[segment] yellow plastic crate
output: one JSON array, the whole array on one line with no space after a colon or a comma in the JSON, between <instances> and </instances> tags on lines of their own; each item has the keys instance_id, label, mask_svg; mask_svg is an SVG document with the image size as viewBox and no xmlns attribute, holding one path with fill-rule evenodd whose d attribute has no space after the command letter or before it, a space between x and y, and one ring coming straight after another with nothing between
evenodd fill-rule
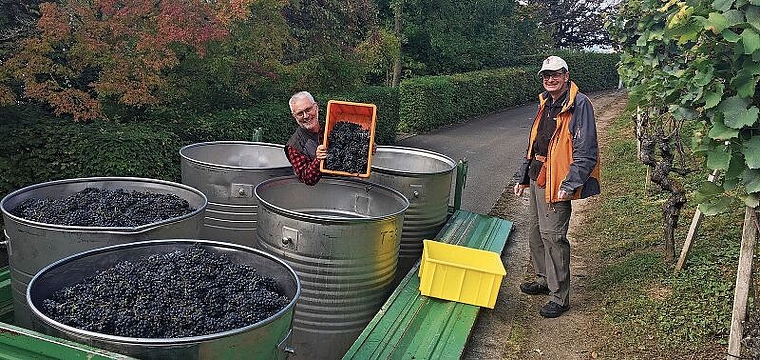
<instances>
[{"instance_id":1,"label":"yellow plastic crate","mask_svg":"<svg viewBox=\"0 0 760 360\"><path fill-rule=\"evenodd\" d=\"M494 307L502 279L506 273L499 254L494 252L449 244L431 240L423 240L423 251L419 269L420 285L419 289L422 295L490 308Z\"/></svg>"}]
</instances>

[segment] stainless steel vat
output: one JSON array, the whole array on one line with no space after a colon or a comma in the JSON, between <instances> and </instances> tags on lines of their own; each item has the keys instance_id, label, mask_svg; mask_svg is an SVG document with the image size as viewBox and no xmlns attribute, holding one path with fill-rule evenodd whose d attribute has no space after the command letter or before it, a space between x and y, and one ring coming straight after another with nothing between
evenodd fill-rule
<instances>
[{"instance_id":1,"label":"stainless steel vat","mask_svg":"<svg viewBox=\"0 0 760 360\"><path fill-rule=\"evenodd\" d=\"M407 199L395 190L379 185L353 179L324 177L314 186L303 185L294 175L265 181L254 188L260 207L256 237L261 249L283 259L293 267L301 280L303 293L297 305L293 325L293 342L299 353L310 359L340 359L380 308L390 294L396 270L398 251L404 214L409 204Z\"/></svg>"},{"instance_id":2,"label":"stainless steel vat","mask_svg":"<svg viewBox=\"0 0 760 360\"><path fill-rule=\"evenodd\" d=\"M292 167L285 155L283 145L255 142L220 141L193 144L180 148L182 183L200 190L207 196L209 202L199 238L236 243L247 246L255 246L255 234L258 203L253 193L253 188L262 181L279 176L293 175Z\"/></svg>"},{"instance_id":3,"label":"stainless steel vat","mask_svg":"<svg viewBox=\"0 0 760 360\"><path fill-rule=\"evenodd\" d=\"M405 213L399 255L397 282L402 279L419 259L422 253L424 239L433 239L447 220L453 173L456 168L456 162L447 156L427 150L407 147L385 146L378 146L372 161L372 174L368 181L395 189L408 198L410 203L409 208Z\"/></svg>"},{"instance_id":4,"label":"stainless steel vat","mask_svg":"<svg viewBox=\"0 0 760 360\"><path fill-rule=\"evenodd\" d=\"M197 190L185 185L160 180L128 177L99 177L61 180L29 186L12 192L0 201L5 227L5 235L7 242L13 295L15 324L23 327L32 328L32 315L26 303L26 292L29 281L42 268L69 255L95 248L143 240L167 238L197 238L199 234L207 199L204 194ZM187 201L196 210L183 216L137 227L90 227L57 225L35 222L15 216L10 212L25 200L30 198L47 199L57 199L64 198L85 188L114 189L176 195Z\"/></svg>"},{"instance_id":5,"label":"stainless steel vat","mask_svg":"<svg viewBox=\"0 0 760 360\"><path fill-rule=\"evenodd\" d=\"M283 261L259 250L234 244L221 242L183 239L145 241L100 248L69 256L42 269L29 283L27 298L35 319L41 323L42 330L47 334L103 349L143 359L285 359L294 349L290 345L290 336L294 307L300 295L300 285L295 271ZM40 311L42 302L57 290L75 284L99 271L107 269L124 260L135 260L155 254L162 254L185 249L197 243L207 251L217 254L226 254L231 261L238 264L246 264L256 268L259 274L274 278L281 291L292 300L285 308L263 321L244 327L214 334L180 338L135 338L109 335L78 329L53 320Z\"/></svg>"}]
</instances>

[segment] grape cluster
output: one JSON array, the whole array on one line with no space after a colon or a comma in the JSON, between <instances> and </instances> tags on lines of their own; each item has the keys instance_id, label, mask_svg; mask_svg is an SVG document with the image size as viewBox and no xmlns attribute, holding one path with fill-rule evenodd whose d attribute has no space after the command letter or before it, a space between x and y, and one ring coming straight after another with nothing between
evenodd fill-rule
<instances>
[{"instance_id":1,"label":"grape cluster","mask_svg":"<svg viewBox=\"0 0 760 360\"><path fill-rule=\"evenodd\" d=\"M10 212L14 215L33 221L50 224L73 226L104 227L135 227L182 216L194 211L187 201L174 194L164 194L135 191L126 191L122 189L107 189L88 188L60 199L46 199L30 198L23 201Z\"/></svg>"},{"instance_id":2,"label":"grape cluster","mask_svg":"<svg viewBox=\"0 0 760 360\"><path fill-rule=\"evenodd\" d=\"M363 130L359 124L346 121L337 121L328 136L328 157L325 164L325 168L332 170L353 173L365 173L368 166L368 160L370 137L370 130Z\"/></svg>"},{"instance_id":3,"label":"grape cluster","mask_svg":"<svg viewBox=\"0 0 760 360\"><path fill-rule=\"evenodd\" d=\"M257 274L256 268L246 265L233 263L224 255L215 255L195 244L187 249L161 254L156 254L133 261L123 261L71 286L59 289L42 302L42 312L52 319L78 329L111 335L141 338L175 338L206 335L244 327L271 317L290 303L288 296L282 294L273 278Z\"/></svg>"}]
</instances>

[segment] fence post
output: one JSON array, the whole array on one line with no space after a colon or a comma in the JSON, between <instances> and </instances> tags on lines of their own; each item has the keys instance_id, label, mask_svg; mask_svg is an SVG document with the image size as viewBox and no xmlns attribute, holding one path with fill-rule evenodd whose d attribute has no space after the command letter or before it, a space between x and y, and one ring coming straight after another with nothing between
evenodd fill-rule
<instances>
[{"instance_id":1,"label":"fence post","mask_svg":"<svg viewBox=\"0 0 760 360\"><path fill-rule=\"evenodd\" d=\"M727 360L741 359L741 342L743 335L743 323L746 319L747 305L749 290L752 278L752 262L754 254L754 248L757 240L758 226L756 208L749 207L745 207L745 217L744 221L737 273L733 308L729 338Z\"/></svg>"}]
</instances>

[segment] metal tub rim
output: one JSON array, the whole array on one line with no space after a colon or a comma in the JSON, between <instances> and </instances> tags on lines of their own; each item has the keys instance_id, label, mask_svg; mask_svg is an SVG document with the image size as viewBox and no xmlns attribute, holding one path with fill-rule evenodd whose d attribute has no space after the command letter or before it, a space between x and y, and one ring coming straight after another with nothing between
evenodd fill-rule
<instances>
[{"instance_id":1,"label":"metal tub rim","mask_svg":"<svg viewBox=\"0 0 760 360\"><path fill-rule=\"evenodd\" d=\"M443 154L436 152L424 149L410 147L394 146L378 146L377 150L388 150L401 153L421 153L441 161L443 163L449 164L450 168L445 169L438 171L431 171L425 172L400 170L381 166L374 163L372 165L373 170L380 170L381 172L396 175L433 175L449 173L456 168L457 164L453 159Z\"/></svg>"},{"instance_id":2,"label":"metal tub rim","mask_svg":"<svg viewBox=\"0 0 760 360\"><path fill-rule=\"evenodd\" d=\"M0 202L0 210L11 219L19 223L31 226L53 229L64 232L102 233L117 234L136 234L146 232L155 228L182 221L186 219L197 215L205 210L208 204L208 199L201 191L189 186L182 184L164 180L134 177L90 177L88 178L78 178L58 180L31 185L14 191L4 197ZM106 181L115 181L139 183L149 183L166 185L186 190L202 198L202 205L197 208L192 212L181 216L172 218L135 227L93 227L61 225L57 224L43 223L19 217L11 213L11 209L6 208L7 202L14 197L33 190L46 187L72 183L89 182L104 182Z\"/></svg>"},{"instance_id":3,"label":"metal tub rim","mask_svg":"<svg viewBox=\"0 0 760 360\"><path fill-rule=\"evenodd\" d=\"M268 147L277 148L281 150L284 149L284 145L262 142L236 141L212 141L210 142L204 142L187 145L183 147L179 150L180 157L191 163L198 165L217 168L240 170L280 169L286 169L293 166L289 164L281 166L264 167L252 166L235 166L209 162L201 161L191 157L186 154L188 150L195 148L213 145L256 145Z\"/></svg>"},{"instance_id":4,"label":"metal tub rim","mask_svg":"<svg viewBox=\"0 0 760 360\"><path fill-rule=\"evenodd\" d=\"M35 274L27 287L26 294L27 304L37 318L42 319L47 325L62 331L86 336L97 340L140 345L162 346L160 345L172 346L204 342L232 336L260 328L279 319L294 308L301 294L301 284L297 274L293 268L284 261L273 255L260 250L236 244L210 240L190 239L160 239L135 242L98 248L78 253L59 260L43 268ZM38 278L54 268L76 260L80 258L107 252L115 249L146 246L153 243L164 244L178 243L185 244L199 243L205 246L213 246L237 249L255 253L275 262L284 267L295 280L296 292L288 305L268 318L253 324L243 327L222 332L198 336L174 338L141 338L110 335L81 329L66 325L54 320L43 313L36 307L32 300L31 291Z\"/></svg>"},{"instance_id":5,"label":"metal tub rim","mask_svg":"<svg viewBox=\"0 0 760 360\"><path fill-rule=\"evenodd\" d=\"M401 209L394 212L381 215L369 216L358 218L342 218L327 216L322 216L300 212L288 209L275 205L264 199L260 196L260 190L273 183L281 182L294 183L301 183L295 175L277 177L263 181L254 188L254 193L260 205L278 214L283 215L295 220L308 221L314 221L325 224L339 224L354 223L375 222L381 220L394 218L404 213L408 208L410 204L409 200L403 194L396 190L386 186L367 181L328 176L323 176L320 182L325 181L340 183L351 184L356 186L361 185L367 188L378 188L391 194L401 200Z\"/></svg>"}]
</instances>

